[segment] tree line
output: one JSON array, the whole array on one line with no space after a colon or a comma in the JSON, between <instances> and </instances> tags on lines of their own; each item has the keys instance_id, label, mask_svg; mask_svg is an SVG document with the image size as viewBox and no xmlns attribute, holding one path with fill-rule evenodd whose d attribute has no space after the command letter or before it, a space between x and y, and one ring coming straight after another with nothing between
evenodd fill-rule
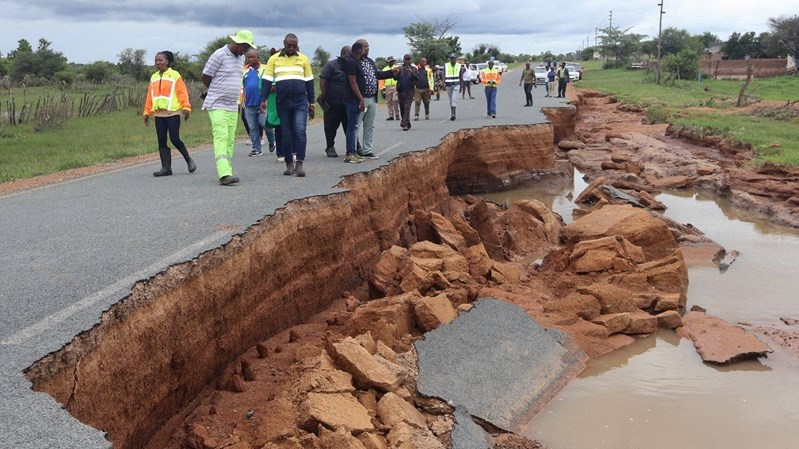
<instances>
[{"instance_id":1,"label":"tree line","mask_svg":"<svg viewBox=\"0 0 799 449\"><path fill-rule=\"evenodd\" d=\"M430 65L443 65L451 52L463 56L471 61L482 62L492 57L506 63L534 60L543 61L573 59L590 60L597 51L607 59L605 66L626 66L631 60L652 59L657 55L658 39L617 27L600 28L596 46L577 51L557 55L547 51L535 55L522 53L517 55L503 53L498 46L490 43L480 43L464 54L459 36L452 33L460 21L453 15L440 20L421 20L402 28L414 61L424 56ZM67 84L80 79L94 83L104 83L122 78L143 81L149 79L153 69L146 51L142 49L126 48L119 53L117 62L99 61L88 64L70 64L65 56L51 48L52 42L41 37L35 50L29 41L20 38L17 48L4 56L0 53L0 77L8 76L12 81L32 86L57 81ZM732 33L723 44L722 50L731 59L781 57L799 54L799 15L768 19L769 31L758 34L752 31ZM660 40L663 69L673 71L678 77L687 78L695 74L699 57L704 50L720 40L718 36L708 32L692 35L687 30L670 27L662 31ZM225 35L208 42L196 55L174 52L176 69L189 81L200 80L203 66L210 54L228 42ZM319 46L313 53L312 62L318 71L331 57L327 50ZM268 49L260 48L261 58L264 62L269 56ZM385 63L385 58L376 57L378 65Z\"/></svg>"}]
</instances>

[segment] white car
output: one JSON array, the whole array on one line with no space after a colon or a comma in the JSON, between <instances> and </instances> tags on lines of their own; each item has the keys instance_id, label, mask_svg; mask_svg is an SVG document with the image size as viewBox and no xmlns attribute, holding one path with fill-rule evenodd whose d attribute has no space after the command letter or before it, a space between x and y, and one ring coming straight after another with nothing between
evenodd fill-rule
<instances>
[{"instance_id":1,"label":"white car","mask_svg":"<svg viewBox=\"0 0 799 449\"><path fill-rule=\"evenodd\" d=\"M569 80L573 82L573 81L577 81L580 80L580 73L579 68L573 65L565 65L566 68L569 72Z\"/></svg>"},{"instance_id":2,"label":"white car","mask_svg":"<svg viewBox=\"0 0 799 449\"><path fill-rule=\"evenodd\" d=\"M508 68L506 63L494 60L494 66L502 73L506 72ZM488 62L488 61L486 61L485 65L487 68Z\"/></svg>"},{"instance_id":3,"label":"white car","mask_svg":"<svg viewBox=\"0 0 799 449\"><path fill-rule=\"evenodd\" d=\"M481 83L480 82L479 74L483 69L487 68L487 64L483 63L478 63L476 64L469 64L468 69L475 74L474 78L471 79L472 83L477 84Z\"/></svg>"},{"instance_id":4,"label":"white car","mask_svg":"<svg viewBox=\"0 0 799 449\"><path fill-rule=\"evenodd\" d=\"M545 85L548 79L547 74L548 73L545 67L535 67L534 70L536 84L541 85Z\"/></svg>"}]
</instances>

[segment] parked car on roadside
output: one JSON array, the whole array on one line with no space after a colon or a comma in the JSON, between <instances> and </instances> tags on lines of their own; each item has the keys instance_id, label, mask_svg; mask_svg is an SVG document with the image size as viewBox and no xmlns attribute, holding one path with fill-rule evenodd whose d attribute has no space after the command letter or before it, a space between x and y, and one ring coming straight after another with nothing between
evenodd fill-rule
<instances>
[{"instance_id":1,"label":"parked car on roadside","mask_svg":"<svg viewBox=\"0 0 799 449\"><path fill-rule=\"evenodd\" d=\"M545 67L535 67L534 70L536 84L541 85L545 85L547 81L547 71Z\"/></svg>"},{"instance_id":2,"label":"parked car on roadside","mask_svg":"<svg viewBox=\"0 0 799 449\"><path fill-rule=\"evenodd\" d=\"M569 68L570 74L570 79L573 80L582 80L583 78L583 69L581 63L566 62L567 67ZM575 72L577 74L576 78L573 76L571 76L571 72Z\"/></svg>"},{"instance_id":3,"label":"parked car on roadside","mask_svg":"<svg viewBox=\"0 0 799 449\"><path fill-rule=\"evenodd\" d=\"M503 62L495 60L494 63L495 67L502 73L506 72L508 68L507 64ZM486 61L485 65L487 68L488 62L488 61Z\"/></svg>"},{"instance_id":4,"label":"parked car on roadside","mask_svg":"<svg viewBox=\"0 0 799 449\"><path fill-rule=\"evenodd\" d=\"M474 79L473 77L472 82L475 84L480 84L480 80L479 76L480 72L481 71L486 68L487 68L487 64L483 63L475 63L477 64L472 63L474 64L469 64L469 70L474 72L475 74Z\"/></svg>"},{"instance_id":5,"label":"parked car on roadside","mask_svg":"<svg viewBox=\"0 0 799 449\"><path fill-rule=\"evenodd\" d=\"M568 65L568 63L565 67L569 72L569 80L573 82L574 81L578 81L581 77L581 73L579 67L572 65Z\"/></svg>"}]
</instances>

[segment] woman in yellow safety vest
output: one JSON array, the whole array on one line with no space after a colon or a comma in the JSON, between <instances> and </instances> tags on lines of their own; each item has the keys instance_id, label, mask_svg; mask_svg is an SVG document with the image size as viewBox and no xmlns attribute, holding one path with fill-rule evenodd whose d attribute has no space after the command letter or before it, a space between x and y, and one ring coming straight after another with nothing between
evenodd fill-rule
<instances>
[{"instance_id":1,"label":"woman in yellow safety vest","mask_svg":"<svg viewBox=\"0 0 799 449\"><path fill-rule=\"evenodd\" d=\"M155 55L155 64L157 71L152 75L148 89L143 114L144 124L149 126L149 116L155 116L155 123L161 163L161 169L152 174L157 177L172 175L171 164L171 151L167 144L167 133L170 140L186 161L190 174L196 170L196 164L190 156L186 147L179 135L181 113L186 121L192 112L187 88L180 74L170 67L174 62L174 54L169 51L161 51Z\"/></svg>"}]
</instances>

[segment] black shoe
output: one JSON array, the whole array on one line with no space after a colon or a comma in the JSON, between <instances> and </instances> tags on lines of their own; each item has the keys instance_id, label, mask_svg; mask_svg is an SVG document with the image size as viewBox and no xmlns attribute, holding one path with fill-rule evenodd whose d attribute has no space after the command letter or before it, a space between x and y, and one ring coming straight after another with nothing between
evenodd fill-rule
<instances>
[{"instance_id":1,"label":"black shoe","mask_svg":"<svg viewBox=\"0 0 799 449\"><path fill-rule=\"evenodd\" d=\"M220 179L220 184L226 186L234 184L239 182L239 178L232 176L228 175L221 178Z\"/></svg>"},{"instance_id":2,"label":"black shoe","mask_svg":"<svg viewBox=\"0 0 799 449\"><path fill-rule=\"evenodd\" d=\"M299 177L305 177L305 172L303 168L303 161L296 161L295 165L295 169L294 171L296 176Z\"/></svg>"},{"instance_id":3,"label":"black shoe","mask_svg":"<svg viewBox=\"0 0 799 449\"><path fill-rule=\"evenodd\" d=\"M364 159L378 159L378 158L374 153L370 152L366 152L356 151L356 154L360 157Z\"/></svg>"},{"instance_id":4,"label":"black shoe","mask_svg":"<svg viewBox=\"0 0 799 449\"><path fill-rule=\"evenodd\" d=\"M334 147L329 147L325 149L325 150L327 157L335 158L339 156L338 155Z\"/></svg>"},{"instance_id":5,"label":"black shoe","mask_svg":"<svg viewBox=\"0 0 799 449\"><path fill-rule=\"evenodd\" d=\"M187 164L189 173L191 173L195 172L197 167L195 161L191 158L188 159Z\"/></svg>"},{"instance_id":6,"label":"black shoe","mask_svg":"<svg viewBox=\"0 0 799 449\"><path fill-rule=\"evenodd\" d=\"M159 148L159 155L161 163L161 169L153 173L153 176L157 177L166 176L172 175L171 166L171 150L168 148Z\"/></svg>"},{"instance_id":7,"label":"black shoe","mask_svg":"<svg viewBox=\"0 0 799 449\"><path fill-rule=\"evenodd\" d=\"M295 172L295 165L293 160L291 161L286 161L286 169L283 173L283 175L288 176L292 176Z\"/></svg>"},{"instance_id":8,"label":"black shoe","mask_svg":"<svg viewBox=\"0 0 799 449\"><path fill-rule=\"evenodd\" d=\"M270 143L269 146L269 152L271 153L275 151L276 149L276 144L274 143Z\"/></svg>"},{"instance_id":9,"label":"black shoe","mask_svg":"<svg viewBox=\"0 0 799 449\"><path fill-rule=\"evenodd\" d=\"M395 117L389 117L385 120L390 121L396 120L393 118Z\"/></svg>"},{"instance_id":10,"label":"black shoe","mask_svg":"<svg viewBox=\"0 0 799 449\"><path fill-rule=\"evenodd\" d=\"M173 174L171 170L172 169L167 169L163 166L160 170L153 173L153 176L158 177L165 176L169 176Z\"/></svg>"}]
</instances>

